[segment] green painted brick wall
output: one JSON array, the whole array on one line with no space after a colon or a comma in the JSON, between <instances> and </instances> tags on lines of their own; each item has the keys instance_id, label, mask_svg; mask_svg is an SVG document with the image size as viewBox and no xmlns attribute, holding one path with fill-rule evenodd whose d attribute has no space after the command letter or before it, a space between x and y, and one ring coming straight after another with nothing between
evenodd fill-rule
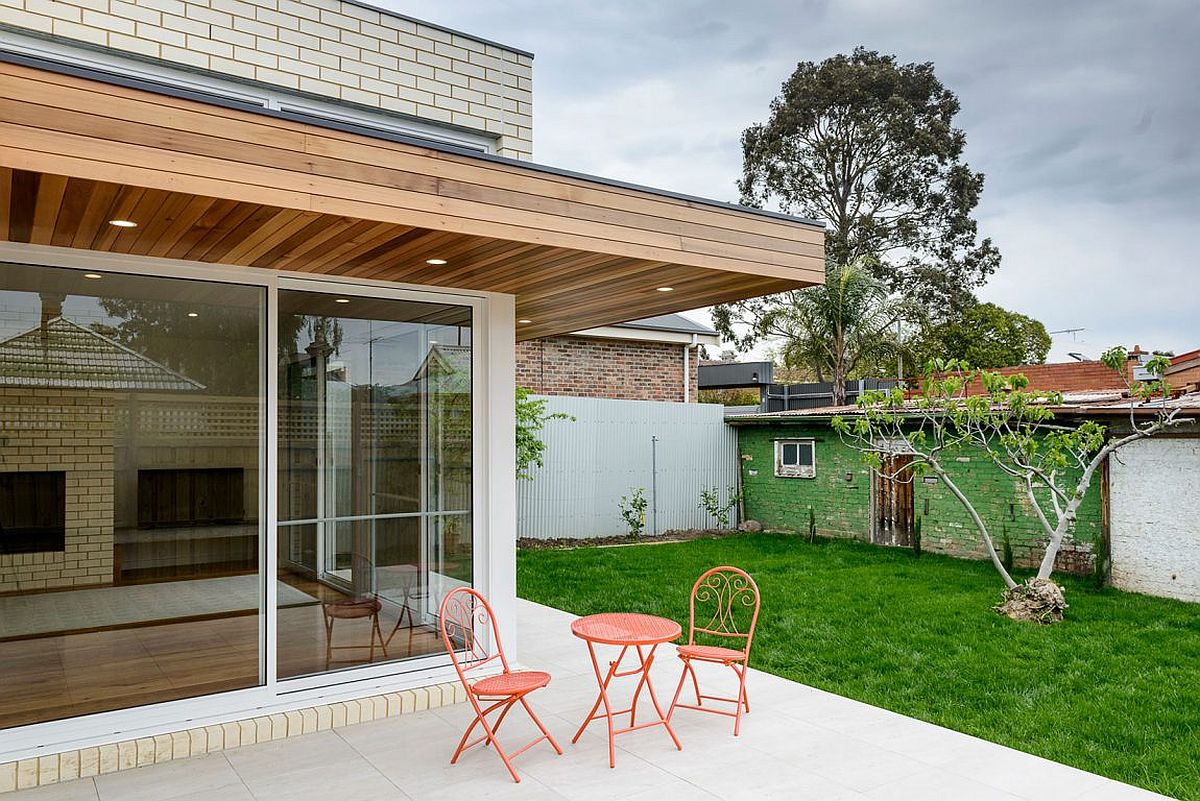
<instances>
[{"instance_id":1,"label":"green painted brick wall","mask_svg":"<svg viewBox=\"0 0 1200 801\"><path fill-rule=\"evenodd\" d=\"M843 444L827 424L812 423L742 426L738 428L746 517L761 522L765 527L807 532L808 509L811 505L820 535L871 540L871 472L857 451ZM976 450L952 454L944 464L987 523L999 550L1006 535L1017 566L1035 566L1044 552L1045 540L1040 525L1017 483ZM967 558L987 558L987 552L965 510L941 482L927 483L919 478L914 490L914 513L922 519L923 549ZM1091 572L1093 547L1101 533L1101 488L1096 477L1082 506L1069 541L1059 553L1058 569L1079 573ZM815 442L816 477L812 478L781 478L774 476L774 440L811 437Z\"/></svg>"}]
</instances>

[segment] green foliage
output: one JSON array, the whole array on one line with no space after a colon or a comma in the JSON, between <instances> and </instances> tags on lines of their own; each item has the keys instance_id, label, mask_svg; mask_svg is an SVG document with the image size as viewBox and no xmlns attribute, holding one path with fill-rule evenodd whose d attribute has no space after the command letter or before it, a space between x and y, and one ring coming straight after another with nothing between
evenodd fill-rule
<instances>
[{"instance_id":1,"label":"green foliage","mask_svg":"<svg viewBox=\"0 0 1200 801\"><path fill-rule=\"evenodd\" d=\"M912 536L912 547L915 557L920 557L922 553L922 538L923 516L918 515L914 522L914 528Z\"/></svg>"},{"instance_id":2,"label":"green foliage","mask_svg":"<svg viewBox=\"0 0 1200 801\"><path fill-rule=\"evenodd\" d=\"M810 504L807 508L808 514L808 524L807 528L808 532L808 542L811 544L815 543L817 527L815 513L813 508Z\"/></svg>"},{"instance_id":3,"label":"green foliage","mask_svg":"<svg viewBox=\"0 0 1200 801\"><path fill-rule=\"evenodd\" d=\"M515 396L516 408L516 448L517 478L529 480L533 477L530 472L532 467L543 467L545 444L540 435L547 422L553 420L575 420L574 416L564 413L546 413L547 400L531 398L528 389L517 387Z\"/></svg>"},{"instance_id":4,"label":"green foliage","mask_svg":"<svg viewBox=\"0 0 1200 801\"><path fill-rule=\"evenodd\" d=\"M698 507L703 510L710 517L716 520L719 529L729 529L732 509L741 501L741 496L734 487L727 487L726 500L723 504L720 499L720 487L703 488L700 493L700 501Z\"/></svg>"},{"instance_id":5,"label":"green foliage","mask_svg":"<svg viewBox=\"0 0 1200 801\"><path fill-rule=\"evenodd\" d=\"M1037 577L1049 579L1059 548L1074 522L1095 470L1107 455L1123 445L1185 421L1173 410L1158 406L1155 420L1139 423L1130 411L1131 432L1113 440L1104 426L1091 419L1070 426L1055 422L1053 409L1063 403L1062 393L1028 389L1028 380L1021 374L1008 376L972 368L964 359L939 357L928 362L918 393L910 399L903 390L865 392L858 400L858 414L850 418L835 418L831 424L843 441L864 453L863 459L878 470L881 452L911 456L914 465L932 470L968 511L992 561L1009 588L1017 586L1011 575L1010 545L1001 558L985 522L972 502L943 467L942 458L960 448L977 449L1025 490L1026 500L1046 535L1048 544ZM1131 386L1124 370L1129 356L1121 347L1105 352L1102 362L1119 373L1130 387L1132 402L1159 394L1164 398L1170 387L1161 379L1167 360L1153 359L1146 368L1159 379Z\"/></svg>"},{"instance_id":6,"label":"green foliage","mask_svg":"<svg viewBox=\"0 0 1200 801\"><path fill-rule=\"evenodd\" d=\"M1006 310L992 303L982 303L969 307L960 315L927 328L921 335L917 350L926 357L937 356L962 360L979 368L994 368L1028 364L1044 363L1052 343L1044 325L1030 317Z\"/></svg>"},{"instance_id":7,"label":"green foliage","mask_svg":"<svg viewBox=\"0 0 1200 801\"><path fill-rule=\"evenodd\" d=\"M972 290L997 268L1000 254L988 238L979 242L973 213L982 192L984 177L962 161L966 135L952 125L960 107L956 96L937 79L932 63L899 64L894 57L859 47L851 55L837 54L819 63L801 61L773 101L767 122L749 127L742 135L744 166L740 187L743 203L760 206L774 201L782 210L826 221L826 254L832 265L846 265L862 259L888 288L914 298L929 307L952 311L970 303Z\"/></svg>"},{"instance_id":8,"label":"green foliage","mask_svg":"<svg viewBox=\"0 0 1200 801\"><path fill-rule=\"evenodd\" d=\"M921 311L915 304L891 296L885 284L873 277L862 261L827 268L825 284L714 308L714 325L724 338L741 350L747 350L763 338L776 337L783 341L778 355L786 368L811 371L818 381L831 381L834 386L834 404L845 404L844 382L862 372L893 371L898 357L905 357L908 352L897 328L921 319Z\"/></svg>"},{"instance_id":9,"label":"green foliage","mask_svg":"<svg viewBox=\"0 0 1200 801\"><path fill-rule=\"evenodd\" d=\"M644 493L644 488L632 488L629 496L621 496L619 503L620 514L626 525L630 536L639 537L645 530L646 514L648 503Z\"/></svg>"},{"instance_id":10,"label":"green foliage","mask_svg":"<svg viewBox=\"0 0 1200 801\"><path fill-rule=\"evenodd\" d=\"M1071 604L1071 618L1053 627L1019 625L988 612L996 597L995 575L986 564L925 553L919 561L906 552L836 539L810 549L788 535L748 534L735 538L615 549L533 550L518 552L518 591L522 597L577 614L622 611L656 614L687 624L687 595L697 576L715 564L734 564L750 572L764 597L751 662L757 668L817 688L1188 801L1200 801L1200 741L1195 732L1200 693L1195 670L1200 653L1200 622L1195 604L1091 587L1089 581L1063 578Z\"/></svg>"},{"instance_id":11,"label":"green foliage","mask_svg":"<svg viewBox=\"0 0 1200 801\"><path fill-rule=\"evenodd\" d=\"M754 389L730 389L710 390L698 390L697 395L697 402L733 406L751 406L760 404L760 393Z\"/></svg>"}]
</instances>

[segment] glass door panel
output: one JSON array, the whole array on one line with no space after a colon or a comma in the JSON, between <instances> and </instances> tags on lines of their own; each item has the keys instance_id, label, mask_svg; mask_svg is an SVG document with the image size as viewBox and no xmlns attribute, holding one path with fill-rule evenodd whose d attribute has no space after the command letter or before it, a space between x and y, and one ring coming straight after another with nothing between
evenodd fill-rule
<instances>
[{"instance_id":1,"label":"glass door panel","mask_svg":"<svg viewBox=\"0 0 1200 801\"><path fill-rule=\"evenodd\" d=\"M433 629L435 609L446 590L471 579L471 308L446 304L281 290L279 325L279 578L310 599L307 603L280 603L278 672L281 679L440 651Z\"/></svg>"}]
</instances>

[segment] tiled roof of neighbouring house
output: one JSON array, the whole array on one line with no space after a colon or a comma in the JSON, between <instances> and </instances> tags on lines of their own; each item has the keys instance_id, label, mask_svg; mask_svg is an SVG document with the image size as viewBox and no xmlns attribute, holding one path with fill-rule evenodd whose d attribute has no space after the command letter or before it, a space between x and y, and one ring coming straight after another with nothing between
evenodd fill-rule
<instances>
[{"instance_id":1,"label":"tiled roof of neighbouring house","mask_svg":"<svg viewBox=\"0 0 1200 801\"><path fill-rule=\"evenodd\" d=\"M0 342L0 386L85 389L155 391L192 391L205 389L203 385L95 331L61 317L55 317L44 324Z\"/></svg>"},{"instance_id":2,"label":"tiled roof of neighbouring house","mask_svg":"<svg viewBox=\"0 0 1200 801\"><path fill-rule=\"evenodd\" d=\"M717 333L714 329L701 323L696 322L682 315L676 314L668 314L653 317L617 323L613 327L667 331L692 334L691 333L712 335Z\"/></svg>"}]
</instances>

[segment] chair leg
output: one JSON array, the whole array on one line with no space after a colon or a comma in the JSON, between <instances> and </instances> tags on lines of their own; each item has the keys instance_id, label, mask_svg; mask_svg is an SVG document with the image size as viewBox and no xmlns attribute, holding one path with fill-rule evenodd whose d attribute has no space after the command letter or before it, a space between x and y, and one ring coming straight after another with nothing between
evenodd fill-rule
<instances>
[{"instance_id":1,"label":"chair leg","mask_svg":"<svg viewBox=\"0 0 1200 801\"><path fill-rule=\"evenodd\" d=\"M325 662L325 670L329 672L332 660L332 648L333 618L326 615L324 623L325 623L326 637Z\"/></svg>"},{"instance_id":2,"label":"chair leg","mask_svg":"<svg viewBox=\"0 0 1200 801\"><path fill-rule=\"evenodd\" d=\"M388 659L387 646L381 631L378 612L372 616L373 624L373 629L371 635L372 638L371 661L374 662L374 648L375 638L378 637L384 659Z\"/></svg>"},{"instance_id":3,"label":"chair leg","mask_svg":"<svg viewBox=\"0 0 1200 801\"><path fill-rule=\"evenodd\" d=\"M680 678L666 717L667 720L670 721L678 703L681 694L688 674L688 661L684 659Z\"/></svg>"},{"instance_id":4,"label":"chair leg","mask_svg":"<svg viewBox=\"0 0 1200 801\"><path fill-rule=\"evenodd\" d=\"M745 688L746 671L744 666L740 671L736 666L731 664L732 667L739 678L739 685L736 705L734 735L736 738L740 733L740 727L741 717L743 709L744 704L748 713L748 704L746 703Z\"/></svg>"},{"instance_id":5,"label":"chair leg","mask_svg":"<svg viewBox=\"0 0 1200 801\"><path fill-rule=\"evenodd\" d=\"M542 733L559 756L563 754L562 750L549 732L535 714L523 696L521 696L520 702L531 719Z\"/></svg>"}]
</instances>

